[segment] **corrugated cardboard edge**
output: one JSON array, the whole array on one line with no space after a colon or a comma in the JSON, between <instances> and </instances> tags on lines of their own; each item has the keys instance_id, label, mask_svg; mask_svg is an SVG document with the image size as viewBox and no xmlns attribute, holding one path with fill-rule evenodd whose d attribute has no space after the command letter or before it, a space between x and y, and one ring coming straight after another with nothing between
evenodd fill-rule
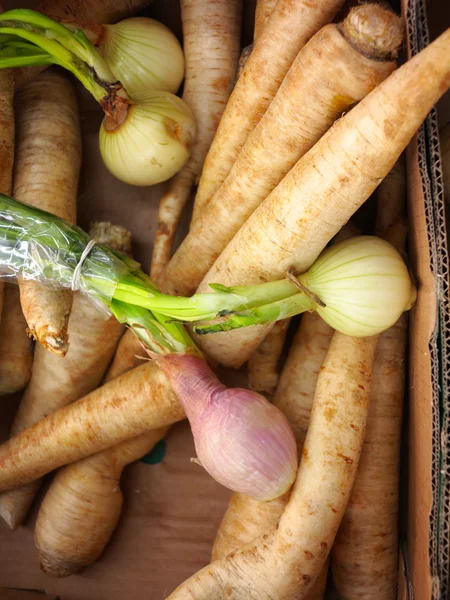
<instances>
[{"instance_id":1,"label":"corrugated cardboard edge","mask_svg":"<svg viewBox=\"0 0 450 600\"><path fill-rule=\"evenodd\" d=\"M432 523L437 529L430 529L430 560L432 579L432 599L448 598L450 592L449 553L450 503L450 470L448 446L450 423L448 395L450 376L450 358L448 350L450 346L450 308L448 266L448 255L445 210L439 140L437 113L433 109L426 120L424 130L425 137L424 144L428 169L422 171L422 176L426 175L425 197L426 205L431 205L434 222L434 247L436 251L435 269L437 289L438 328L437 335L437 356L439 372L434 384L434 393L438 395L439 402L438 406L434 405L435 413L433 421L435 425L433 456L433 496ZM424 3L418 5L419 13L416 20L422 48L429 43L429 32Z\"/></svg>"},{"instance_id":2,"label":"corrugated cardboard edge","mask_svg":"<svg viewBox=\"0 0 450 600\"><path fill-rule=\"evenodd\" d=\"M408 209L411 226L410 231L411 256L418 280L419 291L418 300L411 320L409 414L408 531L406 545L403 549L400 589L399 598L416 598L422 600L440 597L438 554L440 521L439 500L441 462L440 449L440 390L441 376L439 342L438 285L441 275L437 249L441 246L441 232L440 218L433 205L442 201L442 197L435 197L437 190L433 189L430 162L433 158L434 151L430 151L427 131L433 131L433 120L436 116L431 114L410 145L407 152L408 168ZM425 7L423 0L402 0L402 7L407 29L407 53L409 58L422 49L428 41Z\"/></svg>"}]
</instances>

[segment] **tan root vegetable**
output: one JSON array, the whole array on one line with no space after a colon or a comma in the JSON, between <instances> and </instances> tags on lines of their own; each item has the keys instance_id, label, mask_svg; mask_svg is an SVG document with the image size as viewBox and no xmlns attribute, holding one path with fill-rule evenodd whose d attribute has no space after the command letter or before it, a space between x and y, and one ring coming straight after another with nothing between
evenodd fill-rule
<instances>
[{"instance_id":1,"label":"tan root vegetable","mask_svg":"<svg viewBox=\"0 0 450 600\"><path fill-rule=\"evenodd\" d=\"M184 207L193 185L197 183L203 164L204 159L216 130L234 81L240 38L240 0L229 2L222 0L212 3L207 0L183 0L181 5L184 37L184 50L186 62L186 76L184 85L183 98L193 111L197 127L197 137L188 163L170 182L169 189L160 202L158 217L158 227L154 245L151 268L151 275L156 281L170 258L174 236ZM110 378L115 378L114 372L120 373L139 365L142 361L136 356L142 353L139 341L131 332L127 332L119 344L110 372Z\"/></svg>"},{"instance_id":2,"label":"tan root vegetable","mask_svg":"<svg viewBox=\"0 0 450 600\"><path fill-rule=\"evenodd\" d=\"M333 334L333 329L322 320L317 313L305 313L302 318L291 347L275 395L274 402L288 418L300 447L303 445L309 425L315 390L322 365L326 357Z\"/></svg>"},{"instance_id":3,"label":"tan root vegetable","mask_svg":"<svg viewBox=\"0 0 450 600\"><path fill-rule=\"evenodd\" d=\"M241 75L244 69L246 63L254 47L254 43L261 34L263 29L272 13L277 0L257 0L255 12L255 22L253 39L253 43L250 44L242 49L239 59L237 78Z\"/></svg>"},{"instance_id":4,"label":"tan root vegetable","mask_svg":"<svg viewBox=\"0 0 450 600\"><path fill-rule=\"evenodd\" d=\"M395 69L396 64L394 60L402 40L403 23L392 11L372 4L366 4L351 11L343 23L326 25L302 49L293 63L266 113L247 139L237 159L225 180L193 224L189 233L162 274L161 281L171 294L188 295L193 293L215 261L240 228L301 157L306 154L342 113L369 93ZM246 258L241 255L241 268L245 268ZM355 50L359 43L362 51Z\"/></svg>"},{"instance_id":5,"label":"tan root vegetable","mask_svg":"<svg viewBox=\"0 0 450 600\"><path fill-rule=\"evenodd\" d=\"M0 491L16 488L28 483L61 466L84 458L128 439L135 437L148 430L166 426L185 418L185 414L166 377L155 361L149 361L95 390L80 400L55 412L0 446Z\"/></svg>"},{"instance_id":6,"label":"tan root vegetable","mask_svg":"<svg viewBox=\"0 0 450 600\"><path fill-rule=\"evenodd\" d=\"M206 567L185 582L170 596L170 600L236 599L285 600L305 598L325 564L348 500L355 476L363 440L367 415L376 338L352 338L336 333L332 340L328 354L318 379L313 410L297 479L288 504L276 529L270 530L240 550Z\"/></svg>"},{"instance_id":7,"label":"tan root vegetable","mask_svg":"<svg viewBox=\"0 0 450 600\"><path fill-rule=\"evenodd\" d=\"M276 322L266 337L261 343L250 358L248 362L248 379L250 388L256 391L270 395L274 394L277 386L279 374L278 365L290 320L285 318L283 321Z\"/></svg>"},{"instance_id":8,"label":"tan root vegetable","mask_svg":"<svg viewBox=\"0 0 450 600\"><path fill-rule=\"evenodd\" d=\"M330 21L344 0L325 0L319 3L300 0L293 2L289 0L279 0L256 43L242 75L238 80L232 93L205 161L194 205L193 222L197 219L206 205L227 176L249 134L264 114L288 70L302 46L326 23Z\"/></svg>"},{"instance_id":9,"label":"tan root vegetable","mask_svg":"<svg viewBox=\"0 0 450 600\"><path fill-rule=\"evenodd\" d=\"M14 113L13 108L14 86L14 76L12 70L1 70L0 73L0 167L0 192L10 194L12 185L12 175L14 155ZM4 285L0 280L0 321L2 313L4 296ZM0 12L3 11L3 5L0 3Z\"/></svg>"},{"instance_id":10,"label":"tan root vegetable","mask_svg":"<svg viewBox=\"0 0 450 600\"><path fill-rule=\"evenodd\" d=\"M308 428L317 381L323 363L327 354L334 330L322 320L318 314L308 312L303 315L289 352L273 402L287 417L294 432L300 457ZM224 517L218 530L212 553L212 559L222 558L234 550L246 544L277 524L289 498L289 493L273 502L265 503L258 502L242 494L233 494ZM327 566L308 595L309 599L322 597L327 575ZM359 232L350 222L339 233L333 241L341 241ZM268 335L265 341L272 337Z\"/></svg>"},{"instance_id":11,"label":"tan root vegetable","mask_svg":"<svg viewBox=\"0 0 450 600\"><path fill-rule=\"evenodd\" d=\"M69 221L75 222L78 180L81 163L81 143L78 112L74 89L68 79L59 72L47 71L21 89L16 96L17 121L16 134L16 147L13 196L19 200L52 213ZM28 325L29 334L46 348L54 353L64 356L68 349L67 326L72 300L72 291L57 289L36 281L21 280L19 284L22 308Z\"/></svg>"},{"instance_id":12,"label":"tan root vegetable","mask_svg":"<svg viewBox=\"0 0 450 600\"><path fill-rule=\"evenodd\" d=\"M92 303L91 299L80 293L75 293L73 307L68 327L71 343L68 353L64 358L48 352L40 344L36 347L31 380L22 398L12 426L11 436L16 435L58 409L86 395L98 386L110 361L124 327L113 317L107 318L104 312ZM25 518L41 484L39 480L23 487L0 495L0 515L12 529L18 527ZM97 224L89 233L100 243L104 243L123 251L130 251L130 235L126 229L108 224Z\"/></svg>"},{"instance_id":13,"label":"tan root vegetable","mask_svg":"<svg viewBox=\"0 0 450 600\"><path fill-rule=\"evenodd\" d=\"M263 30L272 13L275 6L278 0L257 0L256 5L255 14L254 37L254 42L260 37Z\"/></svg>"},{"instance_id":14,"label":"tan root vegetable","mask_svg":"<svg viewBox=\"0 0 450 600\"><path fill-rule=\"evenodd\" d=\"M14 112L13 108L14 88L14 80L13 71L9 69L4 69L0 71L0 163L1 167L0 172L0 192L9 194L12 187L12 176L14 156ZM2 5L0 5L0 13L2 10Z\"/></svg>"},{"instance_id":15,"label":"tan root vegetable","mask_svg":"<svg viewBox=\"0 0 450 600\"><path fill-rule=\"evenodd\" d=\"M315 313L305 313L294 339L275 395L274 402L288 418L298 442L300 455L308 428L317 380L331 341L333 330ZM267 503L258 502L242 494L233 494L224 517L219 527L212 554L213 560L225 557L233 551L250 542L277 524L289 498L288 494L274 501ZM328 565L326 564L307 596L308 600L313 600L323 598L327 577Z\"/></svg>"},{"instance_id":16,"label":"tan root vegetable","mask_svg":"<svg viewBox=\"0 0 450 600\"><path fill-rule=\"evenodd\" d=\"M289 493L269 502L260 502L242 493L234 493L230 500L226 511L218 529L214 543L211 557L213 561L224 558L234 551L254 540L278 523L289 499Z\"/></svg>"},{"instance_id":17,"label":"tan root vegetable","mask_svg":"<svg viewBox=\"0 0 450 600\"><path fill-rule=\"evenodd\" d=\"M304 442L308 428L317 380L322 365L326 357L334 330L315 312L305 312L303 316L290 348L275 395L274 402L287 417L293 430L300 449ZM360 231L349 221L338 233L334 238L333 243L339 242L355 235L359 235Z\"/></svg>"},{"instance_id":18,"label":"tan root vegetable","mask_svg":"<svg viewBox=\"0 0 450 600\"><path fill-rule=\"evenodd\" d=\"M377 600L393 600L397 597L398 569L398 531L399 473L402 408L404 397L404 383L405 351L407 332L407 316L403 314L398 323L380 336L375 361L370 411L365 442L357 476L350 501L332 551L332 570L334 583L342 600L352 600L356 597Z\"/></svg>"},{"instance_id":19,"label":"tan root vegetable","mask_svg":"<svg viewBox=\"0 0 450 600\"><path fill-rule=\"evenodd\" d=\"M41 506L36 525L35 537L40 557L41 568L48 574L57 577L65 577L94 562L104 550L119 520L123 501L123 497L119 484L121 473L125 467L145 454L166 434L168 428L163 427L146 432L137 437L92 455L59 470L49 489ZM117 361L114 369L110 368L105 379L108 381L134 368L125 362ZM131 339L137 339L130 331Z\"/></svg>"},{"instance_id":20,"label":"tan root vegetable","mask_svg":"<svg viewBox=\"0 0 450 600\"><path fill-rule=\"evenodd\" d=\"M120 488L120 476L125 466L145 455L164 435L167 429L157 429L145 433L138 437L65 467L57 473L41 505L36 524L35 537L41 568L46 573L54 577L65 577L76 572L95 561L102 553L118 522L123 502L123 495Z\"/></svg>"},{"instance_id":21,"label":"tan root vegetable","mask_svg":"<svg viewBox=\"0 0 450 600\"><path fill-rule=\"evenodd\" d=\"M366 436L357 475L348 506L332 550L332 562L333 580L341 600L360 598L367 600L395 600L397 596L398 570L398 521L401 429L405 386L405 366L408 316L404 314L394 326L380 335L375 356L371 402L367 424ZM406 239L406 226L397 220L403 218L405 191L404 162L400 160L377 191L378 208L377 223L377 233L384 236L400 250L404 251Z\"/></svg>"},{"instance_id":22,"label":"tan root vegetable","mask_svg":"<svg viewBox=\"0 0 450 600\"><path fill-rule=\"evenodd\" d=\"M250 284L281 278L292 266L300 273L309 268L328 242L370 195L381 181L389 172L433 105L450 86L450 31L449 29L419 54L398 69L330 129L310 151L295 166L241 228L208 273L199 289L205 292L209 282L231 285ZM250 327L237 331L221 333L196 338L202 347L213 359L230 366L239 366L247 360L267 332L267 327Z\"/></svg>"},{"instance_id":23,"label":"tan root vegetable","mask_svg":"<svg viewBox=\"0 0 450 600\"><path fill-rule=\"evenodd\" d=\"M23 389L27 384L30 378L33 359L33 343L26 334L26 322L20 305L19 290L17 284L5 284L3 316L0 326L0 395L15 393Z\"/></svg>"},{"instance_id":24,"label":"tan root vegetable","mask_svg":"<svg viewBox=\"0 0 450 600\"><path fill-rule=\"evenodd\" d=\"M173 241L183 209L190 195L193 185L197 184L206 154L210 146L234 83L240 46L240 33L242 0L221 0L217 2L206 0L181 0L181 12L183 27L183 44L186 63L186 73L182 98L193 111L197 127L196 140L191 152L189 161L171 181L168 190L161 199L159 207L158 224L153 251L151 274L155 281L170 258Z\"/></svg>"}]
</instances>

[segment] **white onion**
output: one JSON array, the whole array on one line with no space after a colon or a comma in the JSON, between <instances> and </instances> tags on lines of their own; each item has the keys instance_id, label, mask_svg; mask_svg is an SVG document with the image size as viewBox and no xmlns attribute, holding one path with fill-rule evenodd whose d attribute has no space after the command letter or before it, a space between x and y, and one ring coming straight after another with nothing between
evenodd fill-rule
<instances>
[{"instance_id":1,"label":"white onion","mask_svg":"<svg viewBox=\"0 0 450 600\"><path fill-rule=\"evenodd\" d=\"M144 92L160 90L176 93L182 81L184 74L184 57L182 49L175 35L164 25L155 20L143 17L137 17L124 20L114 25L104 25L104 36L101 42L101 51L105 61L114 75L122 84L129 95L133 98Z\"/></svg>"},{"instance_id":2,"label":"white onion","mask_svg":"<svg viewBox=\"0 0 450 600\"><path fill-rule=\"evenodd\" d=\"M416 290L403 259L396 249L385 240L371 236L359 236L345 240L330 247L323 252L309 270L298 278L302 285L317 296L326 306L316 306L317 311L326 322L337 330L348 335L359 337L376 335L394 325L403 312L410 309L416 298Z\"/></svg>"},{"instance_id":3,"label":"white onion","mask_svg":"<svg viewBox=\"0 0 450 600\"><path fill-rule=\"evenodd\" d=\"M129 106L124 121L111 130L108 118L103 120L99 136L100 149L104 162L113 175L126 183L139 186L148 186L162 182L170 178L180 170L189 158L189 151L195 137L195 120L189 107L179 98L168 92L150 92L141 96Z\"/></svg>"}]
</instances>

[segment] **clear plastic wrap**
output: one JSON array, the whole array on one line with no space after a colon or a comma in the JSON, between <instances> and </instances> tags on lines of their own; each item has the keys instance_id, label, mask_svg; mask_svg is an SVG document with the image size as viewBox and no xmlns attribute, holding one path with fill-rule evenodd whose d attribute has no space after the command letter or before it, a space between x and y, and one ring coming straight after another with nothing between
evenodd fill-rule
<instances>
[{"instance_id":1,"label":"clear plastic wrap","mask_svg":"<svg viewBox=\"0 0 450 600\"><path fill-rule=\"evenodd\" d=\"M130 273L139 268L138 263L115 251L91 241L88 235L79 228L39 209L26 205L0 194L0 280L15 281L19 278L35 280L59 287L69 288L87 293L104 307L109 305L118 284Z\"/></svg>"}]
</instances>

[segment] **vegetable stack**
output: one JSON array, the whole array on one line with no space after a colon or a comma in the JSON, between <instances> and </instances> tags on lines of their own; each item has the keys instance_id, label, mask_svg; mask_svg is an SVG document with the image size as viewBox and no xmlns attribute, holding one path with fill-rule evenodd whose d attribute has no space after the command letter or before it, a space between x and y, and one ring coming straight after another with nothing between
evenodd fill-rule
<instances>
[{"instance_id":1,"label":"vegetable stack","mask_svg":"<svg viewBox=\"0 0 450 600\"><path fill-rule=\"evenodd\" d=\"M323 600L331 577L340 599L395 600L398 575L399 463L407 339L407 313L416 303L417 290L404 254L406 246L404 150L435 103L450 88L450 28L414 58L398 67L405 22L387 6L370 2L351 7L342 0L258 0L249 36L243 0L180 0L182 38L155 19L136 14L147 0L41 2L39 12L16 8L0 14L0 161L0 371L0 393L22 392L9 439L0 445L0 515L13 530L24 522L44 476L58 469L41 503L34 534L41 570L53 577L68 577L99 559L118 525L127 490L121 487L122 472L161 441L172 425L187 418L196 454L182 457L234 492L217 531L210 560L165 596L171 600ZM92 175L80 159L86 121L80 120L71 75L97 103L100 154L106 176L119 191L138 185L139 203L122 197L119 210L99 187L109 219L157 231L149 277L131 254L131 231L110 222L95 223L88 234L76 224L79 173L85 190ZM191 227L178 249L174 249L175 234L192 193ZM375 230L361 222L359 209L375 192L377 201ZM147 218L149 195L160 199L157 224ZM95 206L79 216L82 224L100 216ZM241 368L243 387L233 387L239 377L223 367ZM173 479L169 461L153 469ZM143 495L133 501L151 510ZM150 193L146 187L167 182Z\"/></svg>"}]
</instances>

